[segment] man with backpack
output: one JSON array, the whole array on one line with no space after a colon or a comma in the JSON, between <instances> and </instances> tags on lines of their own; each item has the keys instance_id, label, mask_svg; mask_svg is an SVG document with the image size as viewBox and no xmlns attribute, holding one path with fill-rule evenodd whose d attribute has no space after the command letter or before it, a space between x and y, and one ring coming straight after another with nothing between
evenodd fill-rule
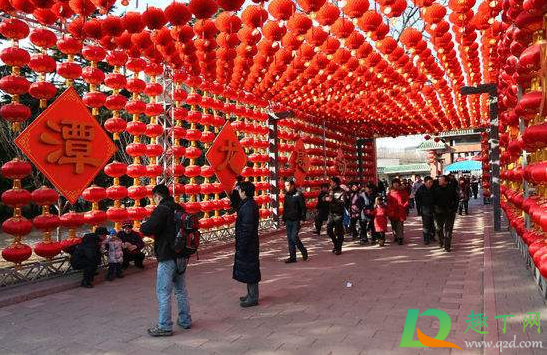
<instances>
[{"instance_id":1,"label":"man with backpack","mask_svg":"<svg viewBox=\"0 0 547 355\"><path fill-rule=\"evenodd\" d=\"M80 244L76 245L71 253L70 262L74 270L83 270L83 278L81 282L81 287L88 288L93 288L93 282L96 271L101 262L101 254L100 249L102 240L104 240L108 234L108 230L104 227L97 227L94 233L88 233L84 235Z\"/></svg>"},{"instance_id":2,"label":"man with backpack","mask_svg":"<svg viewBox=\"0 0 547 355\"><path fill-rule=\"evenodd\" d=\"M301 226L300 223L306 220L306 206L303 194L296 188L294 180L290 179L290 180L285 181L284 209L282 218L286 226L289 251L289 258L285 260L285 263L293 263L297 261L296 256L296 248L298 248L302 255L304 261L308 260L308 253L298 235Z\"/></svg>"},{"instance_id":3,"label":"man with backpack","mask_svg":"<svg viewBox=\"0 0 547 355\"><path fill-rule=\"evenodd\" d=\"M171 315L171 295L174 286L179 310L177 324L184 329L190 329L191 325L190 310L185 282L185 268L187 261L187 257L178 255L174 248L175 238L178 232L176 215L180 216L184 209L173 200L166 185L161 184L154 187L152 191L154 201L156 206L149 219L142 224L140 230L145 235L154 237L154 250L158 263L157 268L156 291L159 307L159 320L156 326L148 329L148 334L155 337L162 336L169 336L173 334Z\"/></svg>"}]
</instances>

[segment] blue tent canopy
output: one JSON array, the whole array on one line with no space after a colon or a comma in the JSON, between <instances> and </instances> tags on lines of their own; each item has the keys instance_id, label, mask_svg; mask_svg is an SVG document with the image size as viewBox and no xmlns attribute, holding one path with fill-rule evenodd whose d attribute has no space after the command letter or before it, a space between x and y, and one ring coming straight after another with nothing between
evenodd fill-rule
<instances>
[{"instance_id":1,"label":"blue tent canopy","mask_svg":"<svg viewBox=\"0 0 547 355\"><path fill-rule=\"evenodd\" d=\"M466 161L462 161L451 164L445 167L444 170L446 172L451 172L472 171L478 171L482 169L482 164L480 161L470 160L464 160Z\"/></svg>"}]
</instances>

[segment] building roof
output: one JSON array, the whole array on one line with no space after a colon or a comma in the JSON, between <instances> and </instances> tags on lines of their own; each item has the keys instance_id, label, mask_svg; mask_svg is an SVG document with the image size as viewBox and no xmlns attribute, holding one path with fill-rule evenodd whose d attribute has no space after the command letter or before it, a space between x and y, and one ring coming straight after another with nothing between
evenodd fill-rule
<instances>
[{"instance_id":1,"label":"building roof","mask_svg":"<svg viewBox=\"0 0 547 355\"><path fill-rule=\"evenodd\" d=\"M473 135L477 135L479 134L484 130L480 129L469 129L465 130L456 130L444 132L439 133L439 137L449 137L460 136Z\"/></svg>"},{"instance_id":2,"label":"building roof","mask_svg":"<svg viewBox=\"0 0 547 355\"><path fill-rule=\"evenodd\" d=\"M460 161L446 166L444 169L445 172L449 172L470 171L478 171L482 169L482 162L474 160L463 160L465 161Z\"/></svg>"},{"instance_id":3,"label":"building roof","mask_svg":"<svg viewBox=\"0 0 547 355\"><path fill-rule=\"evenodd\" d=\"M415 149L418 150L442 150L449 149L449 146L445 143L441 141L437 142L436 142L432 139L423 142Z\"/></svg>"},{"instance_id":4,"label":"building roof","mask_svg":"<svg viewBox=\"0 0 547 355\"><path fill-rule=\"evenodd\" d=\"M382 167L377 168L379 174L392 174L415 173L429 173L431 170L429 164L425 163L419 163L415 164L406 164L394 166Z\"/></svg>"}]
</instances>

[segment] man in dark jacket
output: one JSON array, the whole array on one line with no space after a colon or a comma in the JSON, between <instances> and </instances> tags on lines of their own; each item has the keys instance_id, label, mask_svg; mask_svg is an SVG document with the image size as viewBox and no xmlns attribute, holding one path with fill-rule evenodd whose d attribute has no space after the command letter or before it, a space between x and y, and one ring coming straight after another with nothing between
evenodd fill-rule
<instances>
[{"instance_id":1,"label":"man in dark jacket","mask_svg":"<svg viewBox=\"0 0 547 355\"><path fill-rule=\"evenodd\" d=\"M344 232L343 219L344 211L347 201L347 196L345 191L340 186L341 182L338 177L331 177L331 189L329 195L326 199L329 203L329 216L327 226L327 232L333 243L333 248L332 252L337 255L340 255L342 251L342 247L344 239Z\"/></svg>"},{"instance_id":2,"label":"man in dark jacket","mask_svg":"<svg viewBox=\"0 0 547 355\"><path fill-rule=\"evenodd\" d=\"M259 289L258 284L261 279L259 255L259 238L258 234L259 218L259 209L254 197L255 187L251 182L245 181L240 184L238 189L241 200L237 214L235 226L235 254L233 270L233 278L238 281L247 284L247 295L240 298L240 307L249 307L258 305L259 293Z\"/></svg>"},{"instance_id":3,"label":"man in dark jacket","mask_svg":"<svg viewBox=\"0 0 547 355\"><path fill-rule=\"evenodd\" d=\"M419 209L418 214L422 216L423 236L425 245L429 245L434 238L435 230L433 212L434 214L434 183L433 179L429 176L424 178L424 182L417 190L415 195L416 205Z\"/></svg>"},{"instance_id":4,"label":"man in dark jacket","mask_svg":"<svg viewBox=\"0 0 547 355\"><path fill-rule=\"evenodd\" d=\"M472 176L471 182L470 183L474 199L477 199L478 193L479 182L475 176Z\"/></svg>"},{"instance_id":5,"label":"man in dark jacket","mask_svg":"<svg viewBox=\"0 0 547 355\"><path fill-rule=\"evenodd\" d=\"M375 202L377 195L374 184L370 181L364 188L364 192L361 192L361 196L363 200L363 206L360 218L360 244L363 245L368 243L368 234L370 231L371 237L371 244L376 244L376 235L374 227L374 216Z\"/></svg>"},{"instance_id":6,"label":"man in dark jacket","mask_svg":"<svg viewBox=\"0 0 547 355\"><path fill-rule=\"evenodd\" d=\"M443 175L439 177L438 185L434 191L434 215L436 231L440 247L445 249L445 251L450 252L453 227L459 200L457 189L453 184L449 183L448 177Z\"/></svg>"},{"instance_id":7,"label":"man in dark jacket","mask_svg":"<svg viewBox=\"0 0 547 355\"><path fill-rule=\"evenodd\" d=\"M471 193L470 183L463 177L462 177L458 180L459 190L459 199L458 214L461 215L464 211L466 216L467 214L468 216L468 206Z\"/></svg>"},{"instance_id":8,"label":"man in dark jacket","mask_svg":"<svg viewBox=\"0 0 547 355\"><path fill-rule=\"evenodd\" d=\"M187 260L183 258L177 259L172 245L176 234L176 228L174 216L175 211L183 209L170 195L169 190L165 185L161 184L154 187L152 191L154 201L157 205L149 219L142 224L140 230L145 235L154 237L154 251L158 262L156 284L156 291L159 307L159 320L156 326L147 330L150 336L168 336L173 335L171 315L171 296L174 286L179 310L177 324L184 329L189 329L191 325L190 310L185 282L185 275L184 271Z\"/></svg>"},{"instance_id":9,"label":"man in dark jacket","mask_svg":"<svg viewBox=\"0 0 547 355\"><path fill-rule=\"evenodd\" d=\"M123 259L122 268L125 269L128 267L130 262L133 261L136 267L143 269L144 267L143 263L145 255L142 251L145 245L139 233L133 230L133 222L130 220L123 222L121 230L116 234L124 244L123 255Z\"/></svg>"},{"instance_id":10,"label":"man in dark jacket","mask_svg":"<svg viewBox=\"0 0 547 355\"><path fill-rule=\"evenodd\" d=\"M286 225L289 253L289 258L285 260L285 263L292 263L296 262L296 248L297 246L305 262L308 258L308 252L299 238L298 234L300 229L300 223L306 220L306 207L304 197L301 191L297 190L293 179L289 180L285 181L285 192L283 206L284 206L282 219Z\"/></svg>"},{"instance_id":11,"label":"man in dark jacket","mask_svg":"<svg viewBox=\"0 0 547 355\"><path fill-rule=\"evenodd\" d=\"M329 194L328 189L329 188L328 184L321 184L321 190L317 198L317 206L316 204L317 213L315 217L315 231L312 233L319 235L323 224L323 222L327 221L329 212L329 204L326 200Z\"/></svg>"},{"instance_id":12,"label":"man in dark jacket","mask_svg":"<svg viewBox=\"0 0 547 355\"><path fill-rule=\"evenodd\" d=\"M97 227L94 233L88 233L83 236L81 244L76 246L71 256L71 263L74 268L83 271L83 278L81 283L81 287L92 288L94 277L98 267L101 263L101 257L100 248L102 240L104 240L108 234L108 230L104 227Z\"/></svg>"}]
</instances>

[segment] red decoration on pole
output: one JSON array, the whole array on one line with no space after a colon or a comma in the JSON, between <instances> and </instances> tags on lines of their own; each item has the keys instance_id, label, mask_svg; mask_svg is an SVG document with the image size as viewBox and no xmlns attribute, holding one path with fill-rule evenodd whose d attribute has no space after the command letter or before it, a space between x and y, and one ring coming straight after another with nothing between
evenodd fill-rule
<instances>
[{"instance_id":1,"label":"red decoration on pole","mask_svg":"<svg viewBox=\"0 0 547 355\"><path fill-rule=\"evenodd\" d=\"M232 190L238 175L240 175L247 162L247 156L232 127L229 123L226 123L206 154L206 158L210 165L215 170L215 174L222 185L223 190L229 194Z\"/></svg>"},{"instance_id":2,"label":"red decoration on pole","mask_svg":"<svg viewBox=\"0 0 547 355\"><path fill-rule=\"evenodd\" d=\"M92 181L116 150L115 146L91 115L74 89L70 87L52 104L28 127L15 139L15 143L29 158L34 164L71 203L75 203L81 193Z\"/></svg>"}]
</instances>

